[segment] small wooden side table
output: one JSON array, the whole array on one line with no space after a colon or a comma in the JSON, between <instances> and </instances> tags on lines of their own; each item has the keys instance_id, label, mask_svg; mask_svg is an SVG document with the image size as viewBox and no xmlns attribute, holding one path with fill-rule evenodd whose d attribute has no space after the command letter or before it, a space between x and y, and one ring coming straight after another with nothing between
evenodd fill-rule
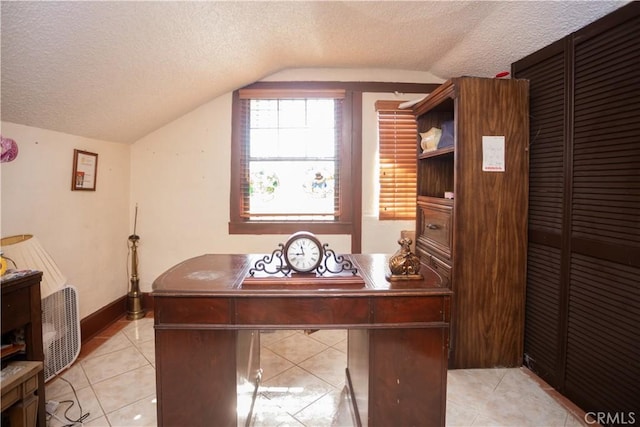
<instances>
[{"instance_id":1,"label":"small wooden side table","mask_svg":"<svg viewBox=\"0 0 640 427\"><path fill-rule=\"evenodd\" d=\"M42 334L42 315L40 285L42 271L31 271L11 278L6 273L1 279L1 295L0 306L2 335L6 334L17 329L24 329L25 354L18 359L22 360L43 362L44 358ZM46 422L44 369L38 375L38 427L46 427ZM2 364L12 361L5 358Z\"/></svg>"},{"instance_id":2,"label":"small wooden side table","mask_svg":"<svg viewBox=\"0 0 640 427\"><path fill-rule=\"evenodd\" d=\"M2 377L0 381L2 393L1 396L1 406L3 422L7 415L10 427L34 427L37 425L38 413L38 402L39 398L36 392L38 389L38 375L43 369L43 363L36 361L15 361L8 364L6 368L2 370Z\"/></svg>"}]
</instances>

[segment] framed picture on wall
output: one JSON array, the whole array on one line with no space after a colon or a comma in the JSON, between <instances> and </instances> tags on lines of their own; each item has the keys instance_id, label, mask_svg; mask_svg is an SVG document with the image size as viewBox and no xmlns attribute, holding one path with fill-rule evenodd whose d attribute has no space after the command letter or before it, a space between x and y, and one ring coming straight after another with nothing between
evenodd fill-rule
<instances>
[{"instance_id":1,"label":"framed picture on wall","mask_svg":"<svg viewBox=\"0 0 640 427\"><path fill-rule=\"evenodd\" d=\"M98 154L80 150L74 149L73 169L72 180L72 191L78 190L87 191L95 191L96 189L97 168L98 160Z\"/></svg>"}]
</instances>

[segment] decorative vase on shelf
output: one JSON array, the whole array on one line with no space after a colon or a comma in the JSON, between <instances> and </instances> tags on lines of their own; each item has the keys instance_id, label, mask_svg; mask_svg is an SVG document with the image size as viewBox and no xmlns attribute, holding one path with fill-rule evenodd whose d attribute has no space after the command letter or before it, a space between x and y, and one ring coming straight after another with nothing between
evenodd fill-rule
<instances>
[{"instance_id":1,"label":"decorative vase on shelf","mask_svg":"<svg viewBox=\"0 0 640 427\"><path fill-rule=\"evenodd\" d=\"M421 139L421 147L424 153L426 153L437 149L442 133L441 129L433 127L426 132L420 133Z\"/></svg>"}]
</instances>

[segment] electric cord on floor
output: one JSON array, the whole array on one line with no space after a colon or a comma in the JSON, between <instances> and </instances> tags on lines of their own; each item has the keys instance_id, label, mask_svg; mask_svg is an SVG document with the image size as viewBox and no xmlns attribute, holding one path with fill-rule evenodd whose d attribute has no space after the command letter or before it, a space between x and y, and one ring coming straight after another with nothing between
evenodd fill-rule
<instances>
[{"instance_id":1,"label":"electric cord on floor","mask_svg":"<svg viewBox=\"0 0 640 427\"><path fill-rule=\"evenodd\" d=\"M59 379L67 383L71 388L75 397L75 401L71 400L65 400L57 402L56 408L50 412L47 408L47 414L64 424L62 427L73 427L78 425L82 426L84 421L90 416L89 412L83 414L83 410L75 388L71 382L59 375ZM70 403L70 405L65 409L64 414L64 419L55 414L55 410L59 404L63 403ZM68 413L73 406L74 406L77 401L80 415L77 419L73 419L68 416Z\"/></svg>"}]
</instances>

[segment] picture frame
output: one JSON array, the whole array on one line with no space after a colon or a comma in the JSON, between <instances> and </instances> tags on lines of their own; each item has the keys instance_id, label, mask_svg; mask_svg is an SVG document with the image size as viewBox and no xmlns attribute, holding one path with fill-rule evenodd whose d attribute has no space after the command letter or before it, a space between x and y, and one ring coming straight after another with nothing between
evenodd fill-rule
<instances>
[{"instance_id":1,"label":"picture frame","mask_svg":"<svg viewBox=\"0 0 640 427\"><path fill-rule=\"evenodd\" d=\"M98 154L82 150L74 149L72 181L71 191L95 191L96 189Z\"/></svg>"}]
</instances>

